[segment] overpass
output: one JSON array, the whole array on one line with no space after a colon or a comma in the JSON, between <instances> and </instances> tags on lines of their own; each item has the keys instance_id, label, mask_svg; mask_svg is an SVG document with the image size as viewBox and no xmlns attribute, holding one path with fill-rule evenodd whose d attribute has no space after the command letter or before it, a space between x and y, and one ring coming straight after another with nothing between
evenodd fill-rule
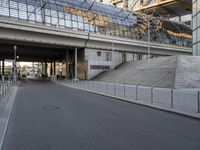
<instances>
[{"instance_id":1,"label":"overpass","mask_svg":"<svg viewBox=\"0 0 200 150\"><path fill-rule=\"evenodd\" d=\"M74 76L83 79L87 78L89 79L103 71L117 66L123 62L128 60L141 59L147 57L147 48L150 47L152 57L174 55L191 55L192 51L190 47L181 46L173 44L167 44L154 42L148 43L149 42L128 37L115 36L119 31L110 29L108 32L107 25L104 23L106 34L101 34L102 26L102 22L99 23L98 31L91 32L91 28L87 32L86 27L82 30L75 28L66 28L59 24L52 21L50 25L46 20L45 24L42 20L31 20L21 19L19 14L17 17L12 14L12 6L10 2L9 16L6 16L3 11L0 17L0 52L1 60L9 59L13 59L13 46L17 44L17 54L19 57L18 61L36 61L49 63L51 67L51 75L56 73L56 62L62 62L66 67L64 72L66 76ZM18 14L22 13L24 15L29 14L20 10L22 4L20 0L19 0L18 7ZM73 17L74 8L68 7L64 9L70 9L70 13ZM105 16L98 16L100 22L103 17L105 20ZM134 15L129 18L134 23ZM80 17L80 13L78 11L76 16ZM130 23L130 27L134 25ZM128 29L125 34L125 36L128 32ZM39 15L43 16L42 13Z\"/></svg>"}]
</instances>

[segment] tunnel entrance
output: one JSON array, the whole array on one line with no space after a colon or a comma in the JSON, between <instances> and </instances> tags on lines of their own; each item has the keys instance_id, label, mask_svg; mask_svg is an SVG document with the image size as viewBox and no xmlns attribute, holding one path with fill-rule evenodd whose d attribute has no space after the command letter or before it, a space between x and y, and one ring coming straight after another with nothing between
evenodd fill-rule
<instances>
[{"instance_id":1,"label":"tunnel entrance","mask_svg":"<svg viewBox=\"0 0 200 150\"><path fill-rule=\"evenodd\" d=\"M67 46L50 45L34 43L24 43L13 41L5 41L0 41L0 78L5 77L5 79L13 77L14 73L17 74L18 77L22 77L22 74L26 74L28 76L32 76L41 77L46 78L69 79L73 79L77 78L82 79L86 79L86 73L87 67L85 64L84 52L84 48L66 47ZM15 66L15 58L16 59L16 68ZM17 72L15 73L15 67ZM15 52L14 48L16 50L16 54Z\"/></svg>"}]
</instances>

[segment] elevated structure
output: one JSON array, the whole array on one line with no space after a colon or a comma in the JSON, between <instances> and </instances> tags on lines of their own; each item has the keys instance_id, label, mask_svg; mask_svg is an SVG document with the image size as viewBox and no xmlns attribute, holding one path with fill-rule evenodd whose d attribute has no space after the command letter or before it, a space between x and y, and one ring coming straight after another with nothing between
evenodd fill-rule
<instances>
[{"instance_id":1,"label":"elevated structure","mask_svg":"<svg viewBox=\"0 0 200 150\"><path fill-rule=\"evenodd\" d=\"M193 55L196 56L200 56L200 0L193 0Z\"/></svg>"},{"instance_id":2,"label":"elevated structure","mask_svg":"<svg viewBox=\"0 0 200 150\"><path fill-rule=\"evenodd\" d=\"M124 11L118 8L87 0L71 0L65 1L59 0L55 1L27 0L0 0L0 52L1 60L9 59L13 59L13 46L17 44L17 54L21 61L41 61L51 63L51 69L53 61L61 62L66 64L65 76L76 77L78 72L78 77L82 79L90 78L105 70L109 70L127 60L143 59L147 58L147 47L151 46L151 57L182 54L187 55L191 55L191 30L186 26L169 22L171 21L153 19L148 28L148 19L139 15ZM147 42L148 29L150 30L150 43ZM156 25L160 25L158 29ZM169 25L173 27L172 29Z\"/></svg>"},{"instance_id":3,"label":"elevated structure","mask_svg":"<svg viewBox=\"0 0 200 150\"><path fill-rule=\"evenodd\" d=\"M147 14L151 14L155 13L161 15L179 16L185 15L187 14L191 14L192 10L192 1L190 0L131 0L137 2L137 4L133 9L133 11L142 12Z\"/></svg>"}]
</instances>

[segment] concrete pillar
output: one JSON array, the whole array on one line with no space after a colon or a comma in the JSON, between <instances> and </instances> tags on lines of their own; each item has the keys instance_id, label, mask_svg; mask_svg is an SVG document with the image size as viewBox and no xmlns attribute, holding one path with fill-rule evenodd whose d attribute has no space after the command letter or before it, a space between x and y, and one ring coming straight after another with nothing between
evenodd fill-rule
<instances>
[{"instance_id":1,"label":"concrete pillar","mask_svg":"<svg viewBox=\"0 0 200 150\"><path fill-rule=\"evenodd\" d=\"M44 65L42 61L41 65L42 69L41 67L42 71L42 74L44 74Z\"/></svg>"},{"instance_id":2,"label":"concrete pillar","mask_svg":"<svg viewBox=\"0 0 200 150\"><path fill-rule=\"evenodd\" d=\"M56 61L54 59L53 66L53 74L56 75Z\"/></svg>"},{"instance_id":3,"label":"concrete pillar","mask_svg":"<svg viewBox=\"0 0 200 150\"><path fill-rule=\"evenodd\" d=\"M48 65L46 61L45 64L45 68L44 66L45 72L45 74L48 78L47 73Z\"/></svg>"},{"instance_id":4,"label":"concrete pillar","mask_svg":"<svg viewBox=\"0 0 200 150\"><path fill-rule=\"evenodd\" d=\"M66 50L66 61L65 59L66 63L65 61L66 65L65 63L66 67L66 71L65 69L66 73L66 79L68 78L67 74L68 76L68 70L69 72L68 67L69 56L69 52L70 51Z\"/></svg>"},{"instance_id":5,"label":"concrete pillar","mask_svg":"<svg viewBox=\"0 0 200 150\"><path fill-rule=\"evenodd\" d=\"M75 74L74 78L76 81L77 77L77 48L75 48Z\"/></svg>"},{"instance_id":6,"label":"concrete pillar","mask_svg":"<svg viewBox=\"0 0 200 150\"><path fill-rule=\"evenodd\" d=\"M2 64L2 75L5 75L4 71L5 67L4 69L5 65L5 61L3 59Z\"/></svg>"},{"instance_id":7,"label":"concrete pillar","mask_svg":"<svg viewBox=\"0 0 200 150\"><path fill-rule=\"evenodd\" d=\"M53 63L51 59L50 66L50 73L51 77L53 74L53 67L52 64L53 66L52 62Z\"/></svg>"},{"instance_id":8,"label":"concrete pillar","mask_svg":"<svg viewBox=\"0 0 200 150\"><path fill-rule=\"evenodd\" d=\"M2 70L1 61L0 59L0 76L2 74Z\"/></svg>"}]
</instances>

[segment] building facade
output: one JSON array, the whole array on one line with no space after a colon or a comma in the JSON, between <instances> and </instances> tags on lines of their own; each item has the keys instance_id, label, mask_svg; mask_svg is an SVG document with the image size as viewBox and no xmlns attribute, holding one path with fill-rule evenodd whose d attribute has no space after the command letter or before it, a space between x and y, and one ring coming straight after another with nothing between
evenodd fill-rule
<instances>
[{"instance_id":1,"label":"building facade","mask_svg":"<svg viewBox=\"0 0 200 150\"><path fill-rule=\"evenodd\" d=\"M193 0L193 55L196 56L200 56L200 0Z\"/></svg>"}]
</instances>

